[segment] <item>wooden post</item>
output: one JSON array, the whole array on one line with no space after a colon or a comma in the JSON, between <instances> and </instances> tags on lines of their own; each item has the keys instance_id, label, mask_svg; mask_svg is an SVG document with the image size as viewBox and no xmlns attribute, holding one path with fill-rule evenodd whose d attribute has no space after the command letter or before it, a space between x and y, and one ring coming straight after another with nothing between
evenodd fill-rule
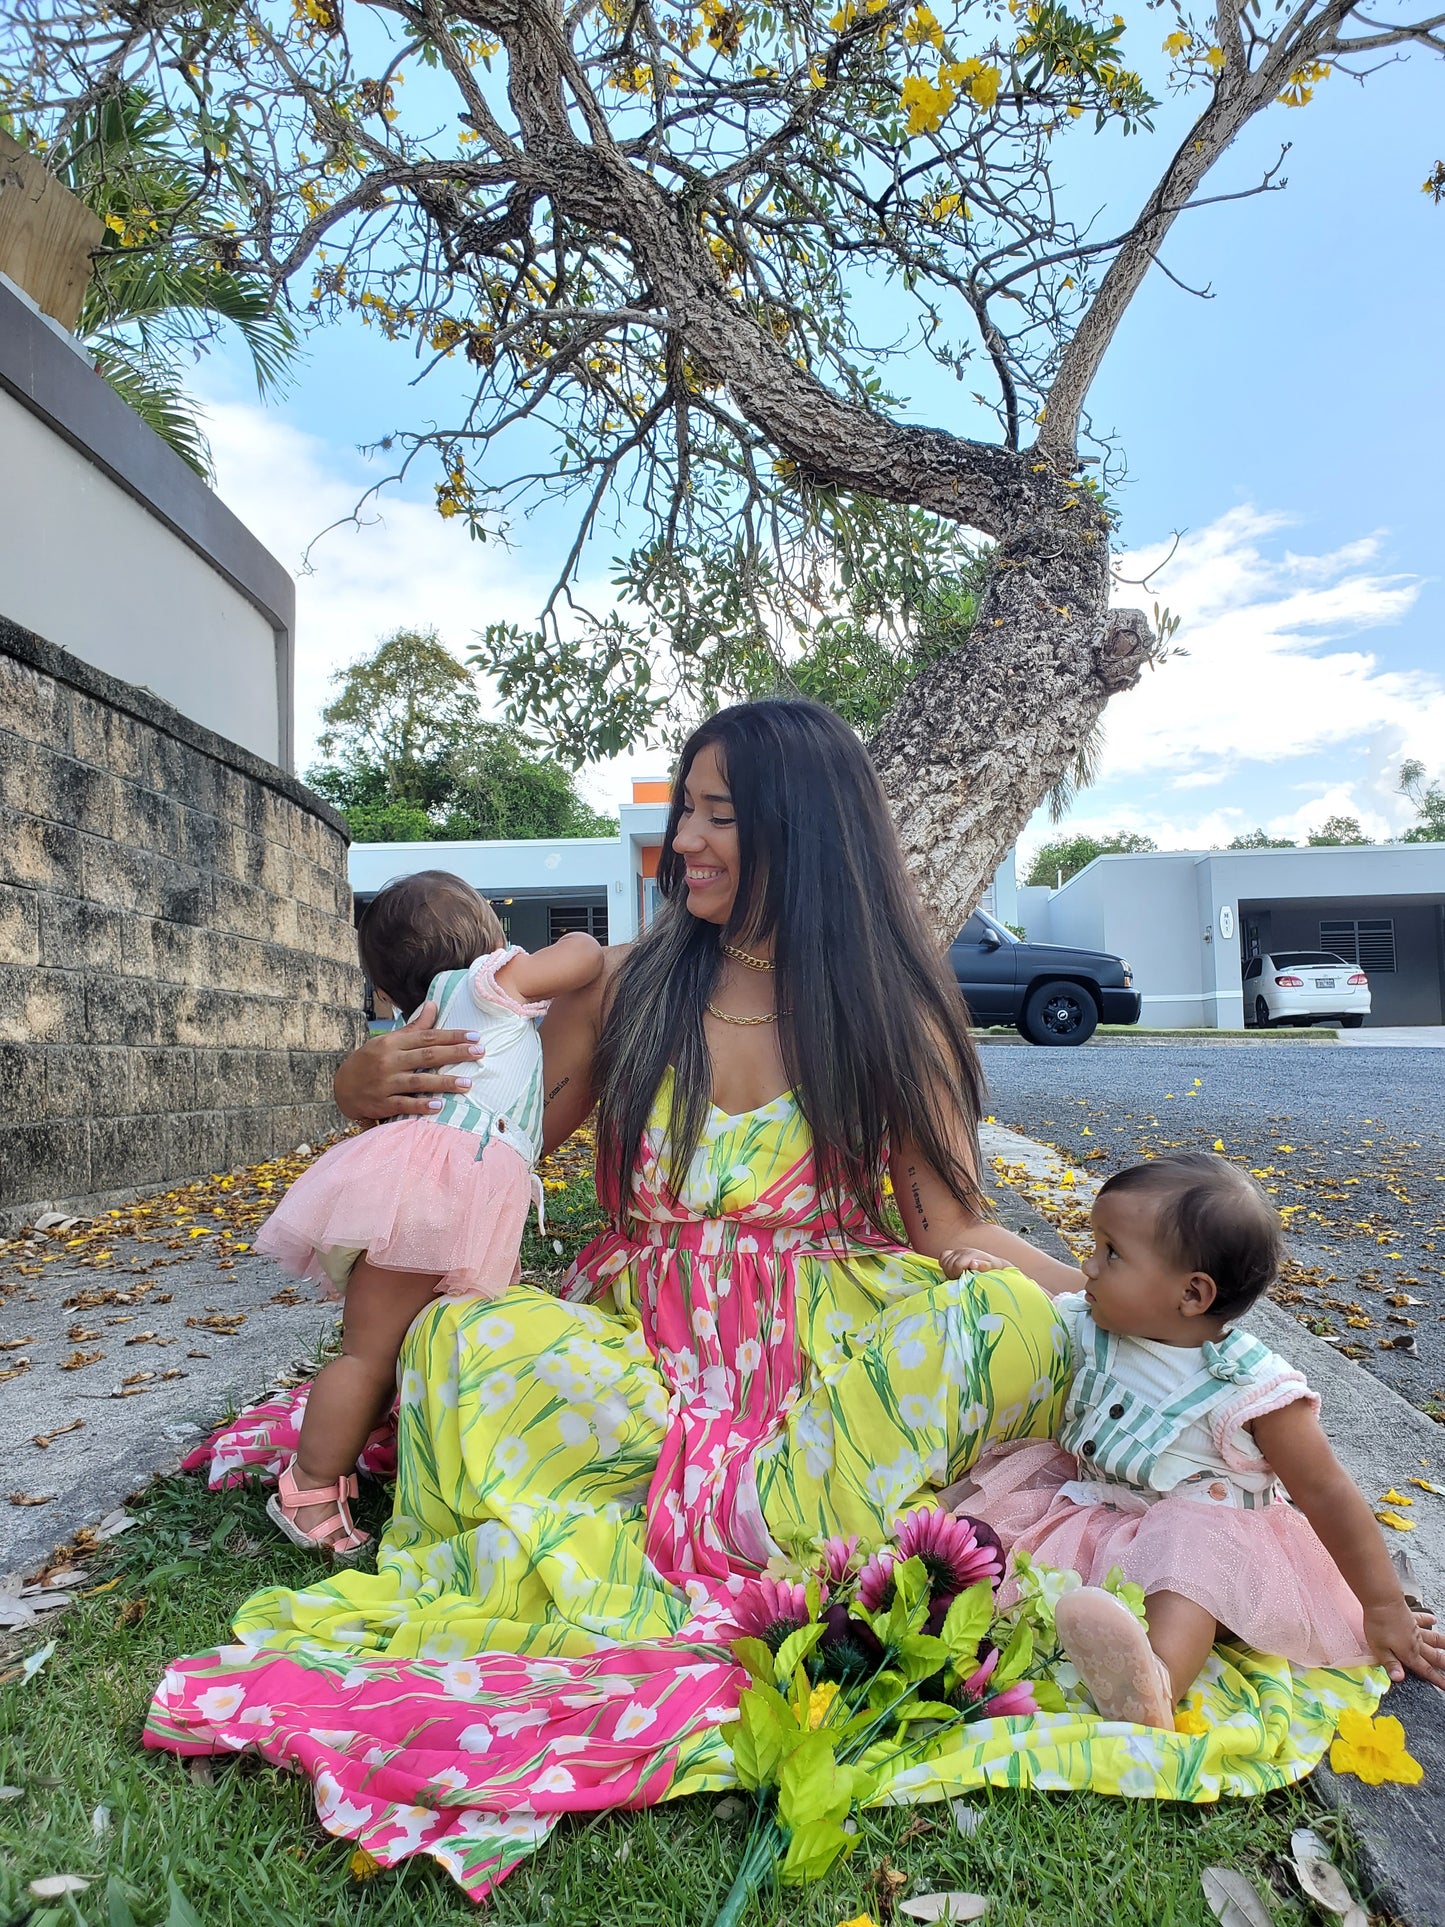
<instances>
[{"instance_id":1,"label":"wooden post","mask_svg":"<svg viewBox=\"0 0 1445 1927\"><path fill-rule=\"evenodd\" d=\"M22 289L43 312L74 332L92 269L91 257L104 235L104 222L47 171L39 160L8 135L0 131L0 270Z\"/></svg>"}]
</instances>

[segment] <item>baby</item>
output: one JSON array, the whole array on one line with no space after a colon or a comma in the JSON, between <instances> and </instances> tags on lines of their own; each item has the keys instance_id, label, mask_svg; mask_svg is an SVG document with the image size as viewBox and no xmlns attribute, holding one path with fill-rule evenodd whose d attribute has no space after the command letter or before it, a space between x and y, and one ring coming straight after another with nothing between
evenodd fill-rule
<instances>
[{"instance_id":1,"label":"baby","mask_svg":"<svg viewBox=\"0 0 1445 1927\"><path fill-rule=\"evenodd\" d=\"M1318 1420L1319 1399L1292 1365L1235 1325L1277 1275L1281 1246L1280 1220L1256 1184L1231 1163L1205 1153L1183 1153L1125 1168L1102 1185L1091 1214L1095 1249L1083 1263L1084 1290L1056 1298L1073 1350L1074 1372L1056 1443L1027 1441L990 1452L948 1498L994 1525L1009 1552L1022 1547L1035 1562L1081 1574L1086 1586L1061 1598L1055 1619L1060 1640L1104 1717L1172 1729L1174 1707L1190 1690L1220 1633L1307 1667L1382 1664L1396 1681L1409 1670L1445 1689L1445 1642L1431 1615L1410 1610L1370 1507L1335 1457ZM1116 1565L1144 1590L1148 1632L1100 1583ZM971 1253L944 1257L951 1272ZM1000 1604L1018 1595L1007 1578Z\"/></svg>"},{"instance_id":2,"label":"baby","mask_svg":"<svg viewBox=\"0 0 1445 1927\"><path fill-rule=\"evenodd\" d=\"M361 960L381 1003L403 1016L429 999L439 1007L439 1028L467 1029L476 1058L454 1066L470 1088L434 1101L434 1115L402 1117L336 1144L294 1183L256 1238L256 1245L296 1274L328 1280L345 1294L341 1355L320 1372L309 1392L296 1455L282 1471L267 1512L292 1542L350 1559L368 1543L350 1518L357 1454L394 1394L396 1360L408 1326L435 1294L497 1296L513 1282L530 1201L541 1194L532 1169L541 1151L542 1054L537 1025L551 998L591 983L602 967L602 950L592 937L574 933L531 955L507 943L494 910L469 884L449 873L428 870L387 884L367 908L357 929Z\"/></svg>"}]
</instances>

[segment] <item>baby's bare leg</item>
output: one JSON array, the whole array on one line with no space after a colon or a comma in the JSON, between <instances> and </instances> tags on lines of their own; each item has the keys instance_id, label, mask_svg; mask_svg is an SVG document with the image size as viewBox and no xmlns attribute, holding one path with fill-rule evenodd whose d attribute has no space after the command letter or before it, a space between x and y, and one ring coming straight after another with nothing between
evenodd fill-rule
<instances>
[{"instance_id":1,"label":"baby's bare leg","mask_svg":"<svg viewBox=\"0 0 1445 1927\"><path fill-rule=\"evenodd\" d=\"M1145 1602L1149 1643L1170 1674L1175 1705L1189 1693L1203 1668L1216 1638L1218 1627L1213 1615L1195 1601L1172 1591L1160 1591L1147 1596Z\"/></svg>"},{"instance_id":2,"label":"baby's bare leg","mask_svg":"<svg viewBox=\"0 0 1445 1927\"><path fill-rule=\"evenodd\" d=\"M378 1268L361 1259L351 1272L344 1297L342 1354L320 1372L311 1387L301 1429L295 1469L297 1486L304 1490L331 1485L355 1468L358 1455L394 1393L397 1358L408 1326L433 1297L439 1276ZM295 1517L304 1530L313 1527L335 1508L320 1505L302 1508Z\"/></svg>"}]
</instances>

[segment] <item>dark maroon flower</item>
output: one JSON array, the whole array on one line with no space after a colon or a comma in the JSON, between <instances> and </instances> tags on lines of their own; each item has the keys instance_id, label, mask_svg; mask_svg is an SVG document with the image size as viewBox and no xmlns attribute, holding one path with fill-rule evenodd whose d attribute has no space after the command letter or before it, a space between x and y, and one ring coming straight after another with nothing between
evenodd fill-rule
<instances>
[{"instance_id":1,"label":"dark maroon flower","mask_svg":"<svg viewBox=\"0 0 1445 1927\"><path fill-rule=\"evenodd\" d=\"M883 1644L864 1622L852 1616L844 1602L834 1602L824 1607L823 1618L827 1628L817 1650L826 1676L844 1683L870 1677L882 1662L884 1650Z\"/></svg>"}]
</instances>

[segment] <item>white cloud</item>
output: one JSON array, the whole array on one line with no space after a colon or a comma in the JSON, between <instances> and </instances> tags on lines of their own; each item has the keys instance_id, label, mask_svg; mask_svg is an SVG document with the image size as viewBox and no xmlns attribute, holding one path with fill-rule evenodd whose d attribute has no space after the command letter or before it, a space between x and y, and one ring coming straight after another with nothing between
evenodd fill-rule
<instances>
[{"instance_id":1,"label":"white cloud","mask_svg":"<svg viewBox=\"0 0 1445 1927\"><path fill-rule=\"evenodd\" d=\"M1301 837L1332 813L1355 815L1369 834L1387 837L1414 819L1395 787L1401 758L1414 755L1436 768L1445 736L1445 677L1421 670L1387 667L1361 638L1397 623L1414 606L1420 579L1380 570L1380 537L1362 537L1325 554L1301 554L1270 542L1290 518L1238 507L1185 538L1169 560L1167 543L1120 558L1121 603L1158 599L1182 619L1178 645L1188 653L1170 661L1108 707L1099 783L1080 797L1068 825L1095 833L1131 828L1152 834L1164 847L1208 847L1260 825L1274 834ZM1215 808L1201 812L1185 799L1206 788L1223 791ZM1053 831L1037 818L1025 841L1031 848Z\"/></svg>"}]
</instances>

